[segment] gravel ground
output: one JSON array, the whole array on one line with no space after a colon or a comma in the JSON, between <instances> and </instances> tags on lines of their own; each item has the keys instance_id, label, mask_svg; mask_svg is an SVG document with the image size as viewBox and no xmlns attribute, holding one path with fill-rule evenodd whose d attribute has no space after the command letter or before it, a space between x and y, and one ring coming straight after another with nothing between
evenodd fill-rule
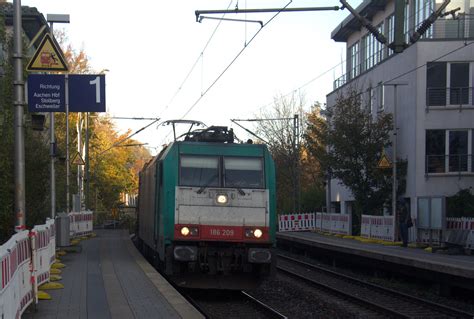
<instances>
[{"instance_id":1,"label":"gravel ground","mask_svg":"<svg viewBox=\"0 0 474 319\"><path fill-rule=\"evenodd\" d=\"M300 255L295 255L284 251L283 253L309 263L313 263L318 265L368 282L376 284L422 298L424 298L440 304L447 305L459 309L474 313L474 293L468 296L461 298L457 296L450 298L439 296L433 286L428 283L416 282L409 278L399 277L376 277L371 274L365 273L359 270L348 267L343 267L340 265L336 268L320 262L314 259L305 257Z\"/></svg>"},{"instance_id":2,"label":"gravel ground","mask_svg":"<svg viewBox=\"0 0 474 319\"><path fill-rule=\"evenodd\" d=\"M359 318L356 312L347 309L347 305L334 300L331 295L320 293L304 284L299 283L298 281L285 276L278 276L273 280L265 281L259 288L249 291L251 295L258 297L258 299L276 309L281 313L285 315L289 318Z\"/></svg>"}]
</instances>

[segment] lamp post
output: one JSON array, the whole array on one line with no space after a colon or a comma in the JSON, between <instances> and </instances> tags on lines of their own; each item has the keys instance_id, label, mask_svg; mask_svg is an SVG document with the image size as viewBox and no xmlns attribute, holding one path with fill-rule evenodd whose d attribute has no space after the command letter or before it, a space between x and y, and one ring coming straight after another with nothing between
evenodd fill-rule
<instances>
[{"instance_id":1,"label":"lamp post","mask_svg":"<svg viewBox=\"0 0 474 319\"><path fill-rule=\"evenodd\" d=\"M329 167L327 168L326 195L326 213L331 213L331 196L332 198L331 189L331 171ZM320 114L326 118L326 122L328 126L330 125L331 117L331 112L327 110L327 106L326 109L320 111ZM329 153L330 149L329 145L326 145L326 152Z\"/></svg>"},{"instance_id":2,"label":"lamp post","mask_svg":"<svg viewBox=\"0 0 474 319\"><path fill-rule=\"evenodd\" d=\"M56 204L56 195L55 172L55 148L56 150L55 143L56 145L55 136L55 117L54 112L50 112L50 165L51 201L51 218L55 218ZM47 14L47 20L50 24L50 33L53 38L53 27L54 23L69 23L70 19L68 14Z\"/></svg>"},{"instance_id":3,"label":"lamp post","mask_svg":"<svg viewBox=\"0 0 474 319\"><path fill-rule=\"evenodd\" d=\"M398 131L397 122L397 90L398 86L405 86L409 84L405 82L395 82L391 83L383 83L384 86L394 86L394 96L393 117L394 127L393 132L393 136L392 147L393 151L392 162L392 173L393 177L392 184L392 214L396 219L396 213L397 179L397 157L396 159L397 151L397 129Z\"/></svg>"}]
</instances>

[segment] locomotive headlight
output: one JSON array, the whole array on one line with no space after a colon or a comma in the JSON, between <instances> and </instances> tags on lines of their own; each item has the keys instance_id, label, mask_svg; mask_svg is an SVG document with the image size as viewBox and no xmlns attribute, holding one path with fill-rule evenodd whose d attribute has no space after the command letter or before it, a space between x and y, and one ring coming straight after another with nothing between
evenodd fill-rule
<instances>
[{"instance_id":1,"label":"locomotive headlight","mask_svg":"<svg viewBox=\"0 0 474 319\"><path fill-rule=\"evenodd\" d=\"M258 238L262 237L263 233L262 230L258 229L255 229L253 233L256 238Z\"/></svg>"},{"instance_id":2,"label":"locomotive headlight","mask_svg":"<svg viewBox=\"0 0 474 319\"><path fill-rule=\"evenodd\" d=\"M191 230L187 227L182 227L181 229L181 233L184 237L185 236L189 235L190 231Z\"/></svg>"},{"instance_id":3,"label":"locomotive headlight","mask_svg":"<svg viewBox=\"0 0 474 319\"><path fill-rule=\"evenodd\" d=\"M220 204L227 204L228 200L228 196L225 194L218 194L216 198L217 203Z\"/></svg>"},{"instance_id":4,"label":"locomotive headlight","mask_svg":"<svg viewBox=\"0 0 474 319\"><path fill-rule=\"evenodd\" d=\"M245 236L248 238L256 238L258 239L262 237L263 236L263 232L262 230L257 228L253 229L251 228L249 228L245 230Z\"/></svg>"}]
</instances>

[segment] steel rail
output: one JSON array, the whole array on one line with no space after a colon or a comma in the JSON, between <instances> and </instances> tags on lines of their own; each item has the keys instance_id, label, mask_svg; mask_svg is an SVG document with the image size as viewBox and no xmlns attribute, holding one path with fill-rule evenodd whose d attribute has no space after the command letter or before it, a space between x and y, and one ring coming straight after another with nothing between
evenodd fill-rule
<instances>
[{"instance_id":1,"label":"steel rail","mask_svg":"<svg viewBox=\"0 0 474 319\"><path fill-rule=\"evenodd\" d=\"M344 280L356 285L357 285L384 293L390 297L401 299L407 302L438 311L444 314L458 318L474 318L474 314L448 306L440 304L418 297L401 292L375 284L366 282L362 280L352 277L312 264L287 256L279 254L278 257L295 263L303 266L308 267L332 276L338 279ZM402 312L394 310L364 299L350 295L336 288L315 281L278 266L277 268L282 271L297 276L306 281L317 284L319 286L323 286L354 299L380 309L385 312L390 312L398 317L408 318L412 318L412 316Z\"/></svg>"},{"instance_id":2,"label":"steel rail","mask_svg":"<svg viewBox=\"0 0 474 319\"><path fill-rule=\"evenodd\" d=\"M288 317L282 314L276 310L264 303L249 294L244 291L241 291L242 295L245 296L246 299L250 300L272 318L278 318L287 319Z\"/></svg>"}]
</instances>

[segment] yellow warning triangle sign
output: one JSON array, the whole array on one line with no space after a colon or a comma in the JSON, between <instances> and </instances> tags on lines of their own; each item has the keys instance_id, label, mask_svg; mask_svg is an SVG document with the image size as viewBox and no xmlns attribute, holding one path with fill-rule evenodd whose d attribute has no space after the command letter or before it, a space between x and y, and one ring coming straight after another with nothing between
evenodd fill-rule
<instances>
[{"instance_id":1,"label":"yellow warning triangle sign","mask_svg":"<svg viewBox=\"0 0 474 319\"><path fill-rule=\"evenodd\" d=\"M71 163L74 165L85 165L85 163L79 152L76 152L76 153L73 158Z\"/></svg>"},{"instance_id":2,"label":"yellow warning triangle sign","mask_svg":"<svg viewBox=\"0 0 474 319\"><path fill-rule=\"evenodd\" d=\"M27 67L27 71L67 71L68 67L62 52L55 40L51 38L50 34L46 34L29 63Z\"/></svg>"},{"instance_id":3,"label":"yellow warning triangle sign","mask_svg":"<svg viewBox=\"0 0 474 319\"><path fill-rule=\"evenodd\" d=\"M384 169L386 168L390 168L393 166L388 158L385 153L382 153L382 156L379 162L378 163L378 168Z\"/></svg>"}]
</instances>

